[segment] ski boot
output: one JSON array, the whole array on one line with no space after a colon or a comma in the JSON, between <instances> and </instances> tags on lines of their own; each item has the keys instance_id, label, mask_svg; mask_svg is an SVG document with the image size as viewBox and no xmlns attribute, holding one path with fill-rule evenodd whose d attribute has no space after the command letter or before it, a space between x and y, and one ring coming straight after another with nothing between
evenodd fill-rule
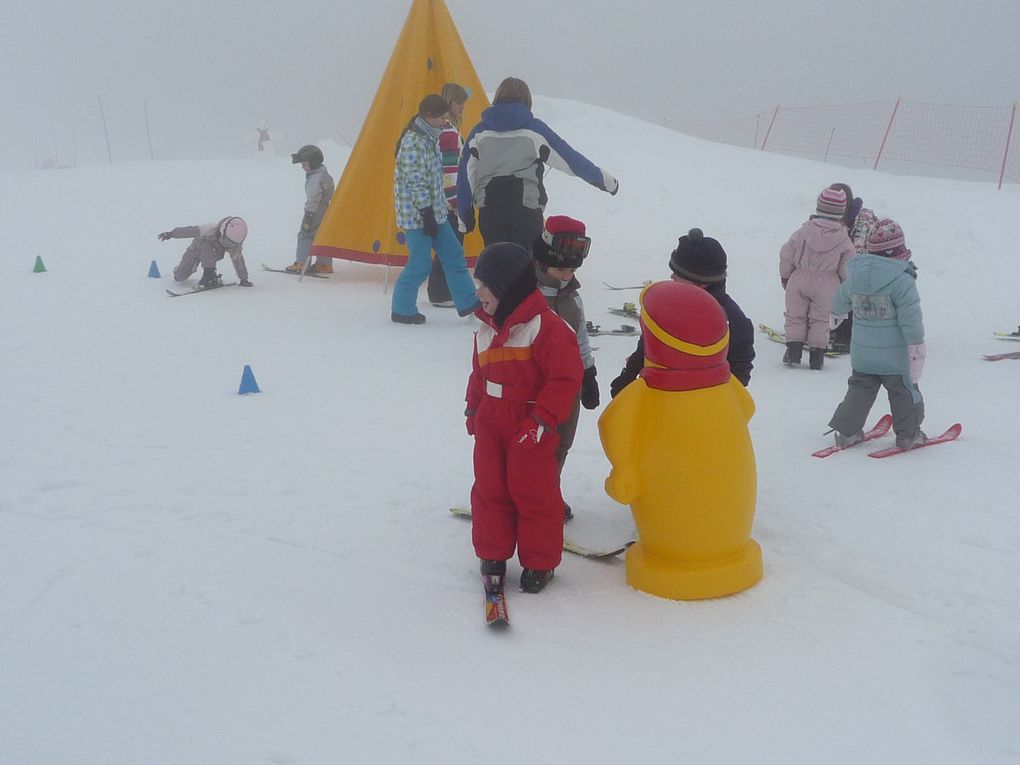
<instances>
[{"instance_id":1,"label":"ski boot","mask_svg":"<svg viewBox=\"0 0 1020 765\"><path fill-rule=\"evenodd\" d=\"M786 343L787 348L782 360L787 366L799 366L801 363L804 342L791 341Z\"/></svg>"},{"instance_id":2,"label":"ski boot","mask_svg":"<svg viewBox=\"0 0 1020 765\"><path fill-rule=\"evenodd\" d=\"M908 450L920 445L926 443L928 439L926 435L922 430L918 429L917 433L913 436L902 439L898 437L896 440L896 446L901 449Z\"/></svg>"},{"instance_id":3,"label":"ski boot","mask_svg":"<svg viewBox=\"0 0 1020 765\"><path fill-rule=\"evenodd\" d=\"M487 589L501 590L505 587L506 569L506 560L486 560L482 559L480 565L481 573Z\"/></svg>"},{"instance_id":4,"label":"ski boot","mask_svg":"<svg viewBox=\"0 0 1020 765\"><path fill-rule=\"evenodd\" d=\"M836 445L842 448L852 446L864 441L864 434L863 429L853 434L844 435L837 431L835 431L834 436Z\"/></svg>"},{"instance_id":5,"label":"ski boot","mask_svg":"<svg viewBox=\"0 0 1020 765\"><path fill-rule=\"evenodd\" d=\"M300 261L296 261L284 269L286 272L298 274L302 273L304 267L304 263Z\"/></svg>"},{"instance_id":6,"label":"ski boot","mask_svg":"<svg viewBox=\"0 0 1020 765\"><path fill-rule=\"evenodd\" d=\"M821 348L809 348L809 366L811 370L822 370L824 363L824 359L825 349Z\"/></svg>"},{"instance_id":7,"label":"ski boot","mask_svg":"<svg viewBox=\"0 0 1020 765\"><path fill-rule=\"evenodd\" d=\"M520 589L526 593L538 593L550 582L554 575L554 570L542 570L526 568L522 572L520 582Z\"/></svg>"},{"instance_id":8,"label":"ski boot","mask_svg":"<svg viewBox=\"0 0 1020 765\"><path fill-rule=\"evenodd\" d=\"M329 262L317 262L308 268L306 273L325 275L333 273L333 266L331 261Z\"/></svg>"},{"instance_id":9,"label":"ski boot","mask_svg":"<svg viewBox=\"0 0 1020 765\"><path fill-rule=\"evenodd\" d=\"M203 267L203 275L198 283L198 289L206 289L219 287L223 286L222 278L219 276L214 268Z\"/></svg>"}]
</instances>

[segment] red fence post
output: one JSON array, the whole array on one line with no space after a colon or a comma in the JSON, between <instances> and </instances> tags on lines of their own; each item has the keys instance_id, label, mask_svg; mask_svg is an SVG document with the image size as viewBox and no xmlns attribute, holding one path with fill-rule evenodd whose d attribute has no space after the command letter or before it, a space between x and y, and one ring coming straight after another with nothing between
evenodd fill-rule
<instances>
[{"instance_id":1,"label":"red fence post","mask_svg":"<svg viewBox=\"0 0 1020 765\"><path fill-rule=\"evenodd\" d=\"M771 131L781 105L777 103L777 105L775 109L764 138L762 142L761 150L765 151L767 142L769 138Z\"/></svg>"},{"instance_id":2,"label":"red fence post","mask_svg":"<svg viewBox=\"0 0 1020 765\"><path fill-rule=\"evenodd\" d=\"M1014 102L1012 109L1006 140L1003 158L999 178L998 189L1001 190L1010 146L1017 108L1016 102Z\"/></svg>"},{"instance_id":3,"label":"red fence post","mask_svg":"<svg viewBox=\"0 0 1020 765\"><path fill-rule=\"evenodd\" d=\"M901 101L902 99L898 97L896 101L878 152L876 158L873 169L877 170L885 146L895 118Z\"/></svg>"}]
</instances>

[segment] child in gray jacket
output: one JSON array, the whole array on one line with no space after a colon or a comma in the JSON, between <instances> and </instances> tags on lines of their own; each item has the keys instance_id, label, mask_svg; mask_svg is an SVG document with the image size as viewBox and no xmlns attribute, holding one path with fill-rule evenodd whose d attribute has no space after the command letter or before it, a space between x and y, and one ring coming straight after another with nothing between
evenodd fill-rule
<instances>
[{"instance_id":1,"label":"child in gray jacket","mask_svg":"<svg viewBox=\"0 0 1020 765\"><path fill-rule=\"evenodd\" d=\"M228 253L238 277L240 286L251 287L242 249L248 230L246 222L240 217L228 216L215 223L193 226L178 227L161 233L157 237L162 241L180 238L194 238L173 273L175 281L184 281L196 271L200 264L203 268L203 274L197 286L202 289L222 286L222 279L216 271L216 264Z\"/></svg>"}]
</instances>

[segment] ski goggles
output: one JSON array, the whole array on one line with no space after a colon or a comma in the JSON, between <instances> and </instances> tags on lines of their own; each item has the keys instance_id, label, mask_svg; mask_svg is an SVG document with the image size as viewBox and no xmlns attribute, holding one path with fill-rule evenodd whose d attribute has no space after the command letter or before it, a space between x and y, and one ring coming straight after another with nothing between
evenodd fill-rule
<instances>
[{"instance_id":1,"label":"ski goggles","mask_svg":"<svg viewBox=\"0 0 1020 765\"><path fill-rule=\"evenodd\" d=\"M585 258L590 248L591 240L588 236L570 233L561 233L551 234L546 231L542 231L542 238L552 251L564 256L580 259Z\"/></svg>"}]
</instances>

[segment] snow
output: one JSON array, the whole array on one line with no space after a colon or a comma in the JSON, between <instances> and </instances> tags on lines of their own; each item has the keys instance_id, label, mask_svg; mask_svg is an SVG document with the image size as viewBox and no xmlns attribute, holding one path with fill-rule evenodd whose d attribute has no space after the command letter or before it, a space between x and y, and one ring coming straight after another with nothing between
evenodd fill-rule
<instances>
[{"instance_id":1,"label":"snow","mask_svg":"<svg viewBox=\"0 0 1020 765\"><path fill-rule=\"evenodd\" d=\"M469 526L446 511L468 501L472 446L461 417L475 321L419 301L428 325L392 325L384 268L338 261L330 282L259 271L290 262L302 206L302 178L289 159L142 163L2 175L0 275L0 763L411 763L416 762L1011 763L1020 761L1020 572L1014 547L1020 534L1013 475L1017 459L1017 362L985 363L980 354L1013 349L990 334L1018 325L1016 219L1020 188L850 170L702 142L604 109L540 97L534 110L575 147L621 179L615 198L560 173L549 173L550 213L581 218L595 241L580 277L589 318L608 327L619 321L605 310L637 295L601 287L666 277L668 254L691 225L721 240L729 255L729 291L756 323L783 324L777 251L830 181L847 181L871 209L901 221L917 264L929 346L924 389L930 434L960 420L964 435L955 443L877 462L860 449L817 461L828 419L844 392L849 360L828 360L822 373L782 367L780 346L759 335L751 392L759 409L750 424L760 476L754 537L764 548L763 582L736 596L705 602L672 602L636 592L626 585L623 557L603 563L566 555L553 583L539 596L510 592L510 629L486 630ZM157 232L230 215L244 215L252 229L245 250L255 286L171 300L163 292L187 241L157 242ZM609 466L598 441L595 413L585 412L564 476L564 494L576 511L568 534L592 545L617 544L633 532L630 513L601 490ZM603 399L635 340L601 336L595 340ZM262 393L237 396L243 365L251 364ZM348 148L337 146L326 163L337 178ZM165 278L146 278L154 258ZM888 410L881 395L869 423ZM48 272L31 272L39 254Z\"/></svg>"}]
</instances>

